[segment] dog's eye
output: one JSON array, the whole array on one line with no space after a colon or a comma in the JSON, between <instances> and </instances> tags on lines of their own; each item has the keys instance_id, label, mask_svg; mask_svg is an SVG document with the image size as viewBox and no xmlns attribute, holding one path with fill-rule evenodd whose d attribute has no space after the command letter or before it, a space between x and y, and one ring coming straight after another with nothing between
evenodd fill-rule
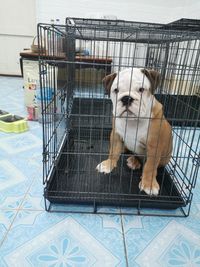
<instances>
[{"instance_id":1,"label":"dog's eye","mask_svg":"<svg viewBox=\"0 0 200 267\"><path fill-rule=\"evenodd\" d=\"M115 87L114 91L116 94L120 91L116 88Z\"/></svg>"},{"instance_id":2,"label":"dog's eye","mask_svg":"<svg viewBox=\"0 0 200 267\"><path fill-rule=\"evenodd\" d=\"M141 87L140 89L139 87L139 92L142 93L143 93L145 89Z\"/></svg>"}]
</instances>

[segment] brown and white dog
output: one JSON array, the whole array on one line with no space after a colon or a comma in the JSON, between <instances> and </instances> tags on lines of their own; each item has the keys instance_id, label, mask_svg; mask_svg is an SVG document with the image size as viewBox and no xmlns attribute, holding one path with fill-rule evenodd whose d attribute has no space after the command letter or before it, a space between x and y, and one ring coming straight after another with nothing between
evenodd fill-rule
<instances>
[{"instance_id":1,"label":"brown and white dog","mask_svg":"<svg viewBox=\"0 0 200 267\"><path fill-rule=\"evenodd\" d=\"M100 172L108 174L116 167L121 153L127 150L131 151L136 156L130 156L127 160L128 167L132 169L137 169L141 167L141 163L137 158L144 159L145 156L145 162L142 173L141 181L139 185L140 189L151 195L158 195L159 191L159 185L156 179L158 167L166 165L169 161L171 157L172 147L172 133L170 124L168 123L163 114L163 107L160 102L158 102L154 96L154 92L158 85L160 75L157 71L135 68L129 68L116 73L110 74L103 79L104 86L109 91L113 106L113 120L112 131L110 137L110 146L108 159L97 165L96 169Z\"/></svg>"}]
</instances>

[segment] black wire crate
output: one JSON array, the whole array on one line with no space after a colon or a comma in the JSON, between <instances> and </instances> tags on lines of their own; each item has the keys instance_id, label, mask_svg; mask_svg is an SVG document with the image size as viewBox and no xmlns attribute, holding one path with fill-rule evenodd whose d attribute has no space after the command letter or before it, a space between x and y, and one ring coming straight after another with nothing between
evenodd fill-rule
<instances>
[{"instance_id":1,"label":"black wire crate","mask_svg":"<svg viewBox=\"0 0 200 267\"><path fill-rule=\"evenodd\" d=\"M69 133L63 146L56 170L52 176L51 180L48 184L45 196L50 202L65 203L80 203L83 201L91 205L95 201L96 205L104 204L108 205L129 206L151 207L170 208L176 208L187 204L186 199L179 192L172 177L170 176L170 172L163 168L159 168L157 178L161 188L161 192L158 198L149 197L147 202L147 195L141 193L138 186L142 172L141 170L131 171L125 164L129 154L122 154L118 166L111 174L107 175L97 173L96 168L99 162L106 159L109 145L109 139L111 128L111 124L105 123L104 118L100 117L96 125L92 121L98 120L94 117L87 117L87 122L82 118L81 124L77 126L77 117L72 115L72 128ZM81 114L83 114L84 108L88 111L87 98L84 102L82 99L82 110ZM78 112L77 105L80 99L75 99L73 109L74 114ZM97 100L94 106L98 106L101 101ZM106 127L102 129L99 125L102 124ZM62 191L62 194L58 196L57 193ZM112 103L108 102L110 107ZM89 125L93 125L92 129ZM120 171L123 167L123 172ZM77 192L77 187L80 190ZM109 116L110 112L106 115Z\"/></svg>"},{"instance_id":2,"label":"black wire crate","mask_svg":"<svg viewBox=\"0 0 200 267\"><path fill-rule=\"evenodd\" d=\"M81 212L84 212L83 204L93 207L93 212L98 212L98 206L112 206L119 207L122 215L125 206L134 209L134 214L173 216L185 216L189 214L194 189L199 170L200 124L200 61L200 33L179 25L178 30L169 25L124 21L97 20L77 18L67 18L65 25L38 24L38 28L40 57L39 61L43 127L43 175L45 206L47 210L64 210L72 204L78 204ZM143 188L144 177L149 171L151 179L147 189ZM115 165L103 165L106 159ZM163 130L163 122L166 128L163 134ZM165 147L166 153L161 152ZM122 112L118 113L121 108Z\"/></svg>"}]
</instances>

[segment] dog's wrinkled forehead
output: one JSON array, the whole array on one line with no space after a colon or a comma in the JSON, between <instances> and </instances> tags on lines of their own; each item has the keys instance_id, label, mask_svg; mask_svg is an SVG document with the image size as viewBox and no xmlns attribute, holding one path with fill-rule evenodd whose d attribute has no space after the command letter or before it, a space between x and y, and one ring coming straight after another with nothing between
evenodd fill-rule
<instances>
[{"instance_id":1,"label":"dog's wrinkled forehead","mask_svg":"<svg viewBox=\"0 0 200 267\"><path fill-rule=\"evenodd\" d=\"M136 68L129 68L121 71L117 73L112 73L104 77L102 81L107 93L110 95L110 92L112 95L116 88L118 92L131 91L136 91L140 89L140 88L148 90L151 94L155 94L154 93L159 84L160 79L160 75L158 71Z\"/></svg>"},{"instance_id":2,"label":"dog's wrinkled forehead","mask_svg":"<svg viewBox=\"0 0 200 267\"><path fill-rule=\"evenodd\" d=\"M113 89L117 88L119 91L136 90L141 87L145 88L146 89L150 89L151 85L151 84L149 80L140 69L135 68L133 69L126 69L121 71L115 78L112 85L112 89Z\"/></svg>"}]
</instances>

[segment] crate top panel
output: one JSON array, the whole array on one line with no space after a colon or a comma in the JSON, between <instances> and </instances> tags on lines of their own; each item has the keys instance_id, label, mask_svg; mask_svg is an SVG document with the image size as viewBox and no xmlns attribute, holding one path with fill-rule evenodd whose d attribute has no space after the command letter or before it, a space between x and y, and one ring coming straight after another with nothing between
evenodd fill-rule
<instances>
[{"instance_id":1,"label":"crate top panel","mask_svg":"<svg viewBox=\"0 0 200 267\"><path fill-rule=\"evenodd\" d=\"M116 20L101 20L73 18L69 18L66 21L66 25L56 25L40 24L40 27L46 27L47 30L52 31L52 30L60 32L68 37L68 38L84 40L89 40L121 42L128 42L143 43L156 44L163 43L178 42L190 40L195 40L200 39L200 31L182 30L177 30L169 25L166 29L166 25L160 24L151 23L135 22Z\"/></svg>"},{"instance_id":2,"label":"crate top panel","mask_svg":"<svg viewBox=\"0 0 200 267\"><path fill-rule=\"evenodd\" d=\"M138 27L142 28L147 27L145 28L160 29L176 30L185 31L191 31L195 32L196 31L200 31L200 20L196 19L188 19L184 18L165 24L156 23L144 22L129 21L121 20L113 20L99 19L79 18L71 17L67 17L66 19L66 23L67 25L74 24L82 26L85 25L85 26L89 25L98 26L107 26L109 25L121 27Z\"/></svg>"},{"instance_id":3,"label":"crate top panel","mask_svg":"<svg viewBox=\"0 0 200 267\"><path fill-rule=\"evenodd\" d=\"M162 27L164 24L153 23L143 22L128 21L122 20L115 20L97 19L79 18L72 17L68 17L67 19L66 17L66 25L70 25L75 24L81 26L91 26L102 27L106 26L125 27L147 27L151 28Z\"/></svg>"},{"instance_id":4,"label":"crate top panel","mask_svg":"<svg viewBox=\"0 0 200 267\"><path fill-rule=\"evenodd\" d=\"M168 29L173 28L175 30L189 31L198 32L200 31L200 20L196 19L189 19L183 18L172 22L165 25L164 26L163 28Z\"/></svg>"}]
</instances>

